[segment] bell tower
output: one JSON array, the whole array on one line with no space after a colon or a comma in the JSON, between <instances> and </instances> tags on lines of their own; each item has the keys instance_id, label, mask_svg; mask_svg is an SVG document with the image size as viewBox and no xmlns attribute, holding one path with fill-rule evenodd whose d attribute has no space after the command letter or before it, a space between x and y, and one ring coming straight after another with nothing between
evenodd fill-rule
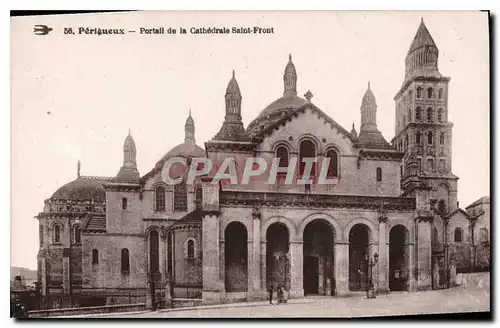
<instances>
[{"instance_id":1,"label":"bell tower","mask_svg":"<svg viewBox=\"0 0 500 328\"><path fill-rule=\"evenodd\" d=\"M419 28L407 53L405 64L405 78L401 88L394 98L396 109L395 136L392 142L397 149L405 153L401 167L402 187L406 195L414 195L417 186L425 185L430 192L429 196L432 203L436 203L436 207L447 212L453 212L457 207L457 178L452 172L452 129L453 125L448 119L448 95L450 78L441 75L438 68L438 61L439 51L422 18Z\"/></svg>"}]
</instances>

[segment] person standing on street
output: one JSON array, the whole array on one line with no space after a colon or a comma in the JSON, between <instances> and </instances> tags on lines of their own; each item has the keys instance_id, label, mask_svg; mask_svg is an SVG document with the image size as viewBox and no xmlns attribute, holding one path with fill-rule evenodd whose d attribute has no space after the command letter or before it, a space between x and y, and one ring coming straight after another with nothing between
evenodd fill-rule
<instances>
[{"instance_id":1,"label":"person standing on street","mask_svg":"<svg viewBox=\"0 0 500 328\"><path fill-rule=\"evenodd\" d=\"M272 303L273 293L273 287L274 286L270 285L268 290L269 296L269 300L270 304L274 304Z\"/></svg>"}]
</instances>

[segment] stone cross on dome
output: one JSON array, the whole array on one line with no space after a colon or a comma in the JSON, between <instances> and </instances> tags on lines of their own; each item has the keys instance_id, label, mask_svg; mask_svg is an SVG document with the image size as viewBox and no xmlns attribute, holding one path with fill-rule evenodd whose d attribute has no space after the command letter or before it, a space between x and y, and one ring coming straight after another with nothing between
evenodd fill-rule
<instances>
[{"instance_id":1,"label":"stone cross on dome","mask_svg":"<svg viewBox=\"0 0 500 328\"><path fill-rule=\"evenodd\" d=\"M311 102L311 98L312 99L314 95L313 94L309 89L305 95L304 93L304 97L308 100L306 101Z\"/></svg>"}]
</instances>

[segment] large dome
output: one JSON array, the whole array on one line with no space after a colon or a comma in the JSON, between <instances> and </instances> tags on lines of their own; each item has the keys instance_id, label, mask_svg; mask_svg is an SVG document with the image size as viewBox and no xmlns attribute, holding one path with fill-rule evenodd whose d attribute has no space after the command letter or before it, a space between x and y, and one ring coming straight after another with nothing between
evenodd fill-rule
<instances>
[{"instance_id":1,"label":"large dome","mask_svg":"<svg viewBox=\"0 0 500 328\"><path fill-rule=\"evenodd\" d=\"M302 98L295 95L286 95L274 101L270 104L259 114L257 118L252 121L249 125L247 130L251 137L267 126L278 120L283 116L288 114L301 107L307 103L307 100Z\"/></svg>"},{"instance_id":2,"label":"large dome","mask_svg":"<svg viewBox=\"0 0 500 328\"><path fill-rule=\"evenodd\" d=\"M86 177L82 176L66 184L61 187L52 195L51 199L68 200L85 200L106 201L106 194L102 184L109 180L105 178Z\"/></svg>"},{"instance_id":3,"label":"large dome","mask_svg":"<svg viewBox=\"0 0 500 328\"><path fill-rule=\"evenodd\" d=\"M306 104L307 100L297 96L297 74L295 66L292 61L291 55L289 55L289 60L285 68L283 77L284 87L283 97L280 98L274 101L270 104L260 113L258 117L249 124L247 131L252 138L277 121L279 121L282 117L291 113Z\"/></svg>"}]
</instances>

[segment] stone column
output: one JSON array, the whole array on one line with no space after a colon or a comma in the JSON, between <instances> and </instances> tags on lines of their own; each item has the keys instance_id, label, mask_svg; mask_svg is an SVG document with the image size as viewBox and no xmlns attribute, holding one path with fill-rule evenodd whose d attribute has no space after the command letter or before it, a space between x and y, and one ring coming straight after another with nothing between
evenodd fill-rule
<instances>
[{"instance_id":1,"label":"stone column","mask_svg":"<svg viewBox=\"0 0 500 328\"><path fill-rule=\"evenodd\" d=\"M417 270L417 284L416 288L419 290L424 290L432 288L432 282L431 278L432 274L432 257L431 234L432 228L431 224L432 220L432 216L422 216L417 218L417 248L416 252L417 256L416 260Z\"/></svg>"},{"instance_id":2,"label":"stone column","mask_svg":"<svg viewBox=\"0 0 500 328\"><path fill-rule=\"evenodd\" d=\"M389 291L389 286L388 282L389 278L389 243L387 239L387 217L382 215L379 219L379 231L378 240L379 238L378 249L379 259L374 269L379 269L372 272L377 272L377 279L376 279L378 286L377 291L383 293Z\"/></svg>"},{"instance_id":3,"label":"stone column","mask_svg":"<svg viewBox=\"0 0 500 328\"><path fill-rule=\"evenodd\" d=\"M63 251L62 263L63 265L63 307L71 307L71 299L70 301L71 295L71 279L70 274L71 276L70 259L70 248L64 248Z\"/></svg>"},{"instance_id":4,"label":"stone column","mask_svg":"<svg viewBox=\"0 0 500 328\"><path fill-rule=\"evenodd\" d=\"M266 255L267 253L267 245L266 241L261 241L260 246L261 251L260 252L260 269L261 275L260 273L261 279L261 290L264 292L268 291L267 290L267 285L266 281L267 277L267 267L266 269L267 261Z\"/></svg>"},{"instance_id":5,"label":"stone column","mask_svg":"<svg viewBox=\"0 0 500 328\"><path fill-rule=\"evenodd\" d=\"M349 243L341 241L342 242L335 242L334 245L335 252L334 257L334 266L336 295L339 296L345 295L349 293Z\"/></svg>"},{"instance_id":6,"label":"stone column","mask_svg":"<svg viewBox=\"0 0 500 328\"><path fill-rule=\"evenodd\" d=\"M221 294L220 263L220 237L219 218L214 213L208 213L204 215L203 222L202 245L203 243L203 284L202 297L204 303L212 303L219 302L221 298Z\"/></svg>"},{"instance_id":7,"label":"stone column","mask_svg":"<svg viewBox=\"0 0 500 328\"><path fill-rule=\"evenodd\" d=\"M167 297L167 293L166 295L167 289L167 269L166 262L167 254L166 247L167 239L166 232L162 230L161 234L160 253L160 268L161 278L160 276L161 282L161 290L160 292L162 293L165 300L166 302Z\"/></svg>"},{"instance_id":8,"label":"stone column","mask_svg":"<svg viewBox=\"0 0 500 328\"><path fill-rule=\"evenodd\" d=\"M291 284L290 297L298 298L304 296L303 283L303 241L290 241L290 278Z\"/></svg>"},{"instance_id":9,"label":"stone column","mask_svg":"<svg viewBox=\"0 0 500 328\"><path fill-rule=\"evenodd\" d=\"M416 289L415 268L415 250L414 243L410 243L407 245L408 257L408 263L409 261L408 268L408 275L409 273L408 280L408 291L415 291Z\"/></svg>"},{"instance_id":10,"label":"stone column","mask_svg":"<svg viewBox=\"0 0 500 328\"><path fill-rule=\"evenodd\" d=\"M219 260L220 265L219 268L219 277L221 285L221 292L225 292L225 240L221 239L219 242L219 255L220 253Z\"/></svg>"},{"instance_id":11,"label":"stone column","mask_svg":"<svg viewBox=\"0 0 500 328\"><path fill-rule=\"evenodd\" d=\"M251 263L249 260L249 269L251 266L251 278L248 283L251 283L251 288L249 287L249 291L252 290L253 292L253 296L256 297L261 296L262 292L261 285L261 235L260 237L261 223L260 221L261 217L260 210L256 208L252 212L253 220L252 243L248 245L249 254L249 259L251 259Z\"/></svg>"}]
</instances>

